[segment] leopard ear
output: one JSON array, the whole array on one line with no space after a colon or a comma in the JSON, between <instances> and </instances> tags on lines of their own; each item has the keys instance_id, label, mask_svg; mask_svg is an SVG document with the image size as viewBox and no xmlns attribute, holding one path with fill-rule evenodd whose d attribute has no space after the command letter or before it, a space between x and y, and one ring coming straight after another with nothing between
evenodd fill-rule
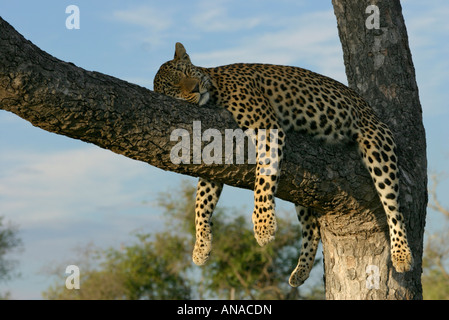
<instances>
[{"instance_id":1,"label":"leopard ear","mask_svg":"<svg viewBox=\"0 0 449 320\"><path fill-rule=\"evenodd\" d=\"M177 42L175 46L175 49L174 60L190 62L190 60L189 56L186 51L186 50L183 45L179 42Z\"/></svg>"}]
</instances>

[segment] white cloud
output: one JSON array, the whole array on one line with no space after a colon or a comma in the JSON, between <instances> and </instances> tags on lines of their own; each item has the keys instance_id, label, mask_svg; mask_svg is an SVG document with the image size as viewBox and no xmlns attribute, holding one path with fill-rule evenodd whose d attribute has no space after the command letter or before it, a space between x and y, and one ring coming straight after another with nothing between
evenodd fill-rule
<instances>
[{"instance_id":1,"label":"white cloud","mask_svg":"<svg viewBox=\"0 0 449 320\"><path fill-rule=\"evenodd\" d=\"M142 30L129 33L120 40L125 47L129 48L131 44L143 44L147 50L156 49L172 47L176 41L183 41L195 64L208 67L239 62L253 62L294 65L311 69L345 82L345 77L341 47L339 40L335 16L330 6L326 11L308 12L298 15L295 11L287 17L282 9L278 11L275 4L272 11L267 11L272 4L254 2L255 10L248 10L249 4L227 0L219 0L212 3L208 1L201 1L190 3L178 3L172 6L153 7L146 5L112 12L115 20L139 26ZM189 41L196 46L189 47Z\"/></svg>"},{"instance_id":2,"label":"white cloud","mask_svg":"<svg viewBox=\"0 0 449 320\"><path fill-rule=\"evenodd\" d=\"M229 15L229 4L224 1L201 1L196 5L198 9L190 20L194 28L204 32L233 32L247 29L251 29L261 24L264 19L260 16L254 17L247 16L239 18L234 18Z\"/></svg>"},{"instance_id":3,"label":"white cloud","mask_svg":"<svg viewBox=\"0 0 449 320\"><path fill-rule=\"evenodd\" d=\"M117 10L113 12L113 18L119 21L125 22L129 24L133 24L157 32L161 31L166 30L172 26L172 19L171 15L167 14L167 10L160 10L156 8L151 7L147 5L141 5L143 6L134 7L129 9L121 10Z\"/></svg>"},{"instance_id":4,"label":"white cloud","mask_svg":"<svg viewBox=\"0 0 449 320\"><path fill-rule=\"evenodd\" d=\"M147 4L143 5L135 6L127 9L112 11L112 19L130 25L138 26L137 30L129 31L120 35L119 43L125 48L134 48L134 45L138 44L147 51L157 47L165 41L168 31L174 28L175 23L174 10L166 6L162 7L151 6Z\"/></svg>"},{"instance_id":5,"label":"white cloud","mask_svg":"<svg viewBox=\"0 0 449 320\"><path fill-rule=\"evenodd\" d=\"M164 225L160 210L151 205L159 191L167 191L167 185L174 185L176 181L168 179L169 173L91 145L87 145L80 148L50 152L9 150L0 154L0 216L18 226L20 238L24 241L25 251L16 257L20 260L19 270L23 277L11 282L9 288L14 298L24 299L38 299L40 292L50 285L48 277L35 274L43 268L47 268L54 263L78 258L72 251L77 246L92 242L101 247L117 246L122 242L129 241L132 231L156 232L163 229Z\"/></svg>"},{"instance_id":6,"label":"white cloud","mask_svg":"<svg viewBox=\"0 0 449 320\"><path fill-rule=\"evenodd\" d=\"M318 72L328 75L340 81L346 81L344 70L341 45L339 41L334 13L330 11L317 12L283 20L283 27L278 26L276 30L248 36L241 39L234 47L227 49L221 48L207 52L192 54L191 56L195 64L208 67L239 62L246 62L282 64L311 68Z\"/></svg>"},{"instance_id":7,"label":"white cloud","mask_svg":"<svg viewBox=\"0 0 449 320\"><path fill-rule=\"evenodd\" d=\"M91 215L101 213L101 208L110 208L136 205L136 199L139 195L143 197L142 192L136 196L129 190L124 190L127 183L139 176L144 176L145 166L135 161L113 154L109 151L90 146L80 149L47 153L18 152L7 155L2 155L1 161L7 163L9 171L0 173L0 196L2 204L2 209L0 213L14 219L23 228L63 225L86 218L86 214Z\"/></svg>"}]
</instances>

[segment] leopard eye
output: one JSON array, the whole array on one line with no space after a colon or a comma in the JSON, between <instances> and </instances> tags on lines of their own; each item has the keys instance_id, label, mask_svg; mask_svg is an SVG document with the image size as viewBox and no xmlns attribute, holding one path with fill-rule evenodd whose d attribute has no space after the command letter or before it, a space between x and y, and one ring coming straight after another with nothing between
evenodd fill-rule
<instances>
[{"instance_id":1,"label":"leopard eye","mask_svg":"<svg viewBox=\"0 0 449 320\"><path fill-rule=\"evenodd\" d=\"M193 89L192 88L191 93L198 93L200 92L199 87L199 82L197 82Z\"/></svg>"}]
</instances>

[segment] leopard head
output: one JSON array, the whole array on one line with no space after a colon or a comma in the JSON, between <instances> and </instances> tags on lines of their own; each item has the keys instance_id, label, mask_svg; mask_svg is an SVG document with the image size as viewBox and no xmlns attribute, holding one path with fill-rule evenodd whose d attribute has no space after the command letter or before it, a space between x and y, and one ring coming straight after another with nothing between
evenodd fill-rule
<instances>
[{"instance_id":1,"label":"leopard head","mask_svg":"<svg viewBox=\"0 0 449 320\"><path fill-rule=\"evenodd\" d=\"M174 59L163 64L158 71L154 79L154 91L179 99L187 101L201 106L207 103L209 99L209 93L208 91L211 86L211 82L210 77L192 64L190 58L182 44L178 42L175 47Z\"/></svg>"}]
</instances>

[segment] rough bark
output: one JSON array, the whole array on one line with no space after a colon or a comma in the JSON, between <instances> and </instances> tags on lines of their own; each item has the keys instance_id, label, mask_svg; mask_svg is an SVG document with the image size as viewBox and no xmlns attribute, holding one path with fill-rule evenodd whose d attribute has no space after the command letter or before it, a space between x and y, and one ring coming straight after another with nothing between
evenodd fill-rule
<instances>
[{"instance_id":1,"label":"rough bark","mask_svg":"<svg viewBox=\"0 0 449 320\"><path fill-rule=\"evenodd\" d=\"M94 144L98 146L163 169L193 176L200 176L241 188L252 189L254 177L254 165L215 165L173 164L170 159L170 150L178 141L170 141L170 134L175 129L184 128L192 135L192 121L201 121L202 130L216 128L224 135L225 129L237 129L237 125L228 112L215 106L198 107L163 96L141 87L104 74L84 70L70 63L61 61L44 52L22 37L6 22L0 18L0 109L12 112L43 129ZM394 131L399 133L397 142L404 160L401 192L405 192L402 198L403 211L409 219L419 218L415 224L410 223L409 239L415 252L415 271L404 276L394 273L389 258L389 244L384 213L368 172L364 167L354 145L328 146L298 133L290 133L287 139L285 155L277 197L313 208L322 213L320 220L324 246L327 295L328 299L347 298L420 298L420 290L418 286L421 265L423 219L421 209L422 193L425 188L425 173L415 177L415 168L426 162L420 150L409 151L407 144L411 137L401 135L406 130L404 122L414 120L414 126L423 126L419 119L408 115L406 120L401 112L417 105L408 103L407 93L416 89L416 84L403 87L403 82L393 81L398 87L385 86L386 93L396 89L390 100L374 100L375 106L382 108L386 102L392 113L380 113L382 119L401 119L390 122ZM380 290L364 290L367 275L364 268L368 264L378 264L381 271ZM403 74L400 67L395 67L407 82L415 79L409 74ZM349 293L345 290L355 288L355 282L361 289ZM339 5L344 9L344 4L335 1L336 12ZM361 82L358 78L350 81L351 85ZM360 91L365 97L370 98L365 91ZM407 127L415 133L410 122ZM361 60L370 61L368 55ZM344 32L339 21L340 33ZM416 203L408 200L421 199ZM398 53L390 52L393 58ZM387 71L390 64L384 63ZM336 291L339 285L341 294Z\"/></svg>"},{"instance_id":2,"label":"rough bark","mask_svg":"<svg viewBox=\"0 0 449 320\"><path fill-rule=\"evenodd\" d=\"M320 221L327 228L322 228L326 281L326 298L331 299L422 299L421 283L423 239L427 199L427 167L425 134L422 119L422 113L406 29L399 0L360 1L350 0L332 0L337 19L339 34L343 49L347 76L349 85L363 96L395 133L400 163L400 199L401 211L405 214L410 245L414 258L414 269L404 274L395 273L390 261L386 222L382 210L376 210L374 215L377 222L377 228L363 230L358 225L366 222L365 217L347 224L341 223L345 219L328 215L322 217ZM379 7L380 29L368 29L365 25L365 20L371 15L365 11L370 4ZM378 274L380 282L377 290L372 283L366 281L374 280Z\"/></svg>"}]
</instances>

